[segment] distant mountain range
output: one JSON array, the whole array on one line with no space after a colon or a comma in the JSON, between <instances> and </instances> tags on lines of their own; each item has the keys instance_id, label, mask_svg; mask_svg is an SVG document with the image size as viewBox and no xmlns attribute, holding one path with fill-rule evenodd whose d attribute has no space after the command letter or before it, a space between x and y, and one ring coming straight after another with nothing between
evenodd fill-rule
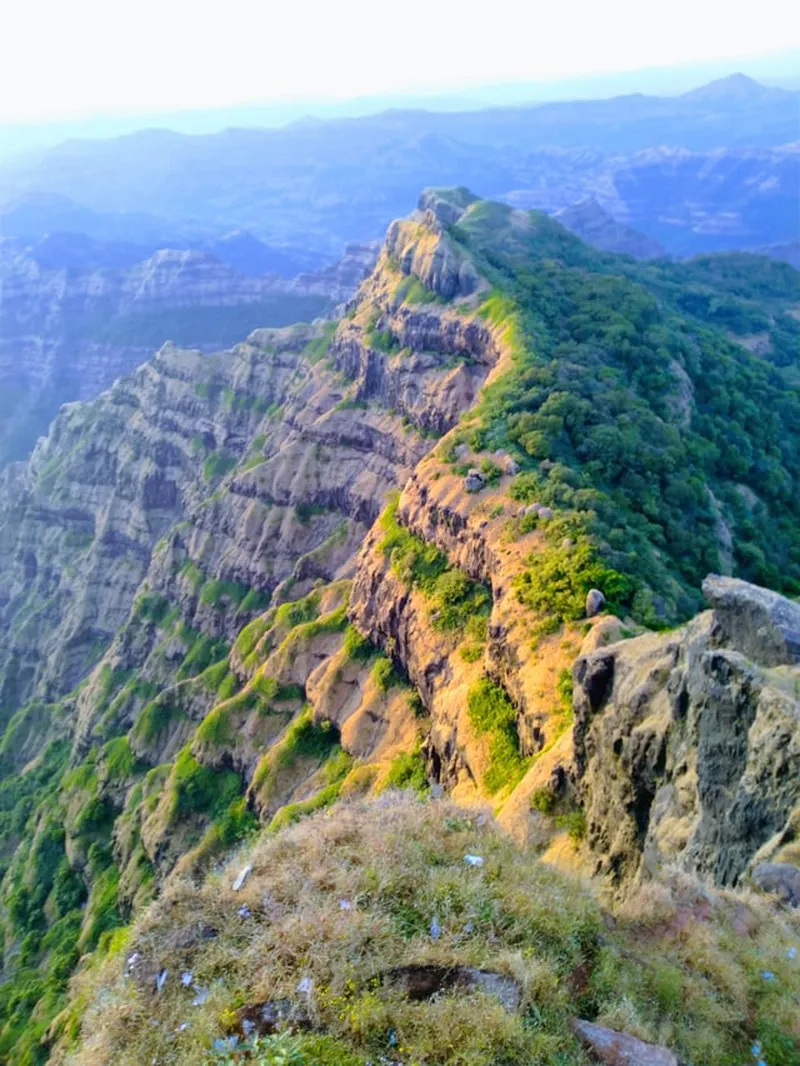
<instances>
[{"instance_id":1,"label":"distant mountain range","mask_svg":"<svg viewBox=\"0 0 800 1066\"><path fill-rule=\"evenodd\" d=\"M800 159L800 93L762 85L742 75L734 75L673 98L633 94L613 98L456 112L397 110L367 117L300 121L281 129L229 129L213 135L189 136L164 130L145 130L117 139L72 141L0 166L1 233L40 212L38 234L69 231L97 237L98 220L81 214L87 209L102 216L103 240L153 244L210 249L230 233L243 230L272 249L273 265L265 257L261 267L290 273L334 259L347 242L377 239L391 219L408 212L424 185L466 184L487 196L554 212L591 196L618 221L634 227L675 255L777 244L796 238Z\"/></svg>"}]
</instances>

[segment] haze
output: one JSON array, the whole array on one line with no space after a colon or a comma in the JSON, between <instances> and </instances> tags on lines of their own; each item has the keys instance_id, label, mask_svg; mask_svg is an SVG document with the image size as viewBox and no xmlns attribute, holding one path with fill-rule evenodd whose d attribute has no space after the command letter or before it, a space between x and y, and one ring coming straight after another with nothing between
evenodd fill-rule
<instances>
[{"instance_id":1,"label":"haze","mask_svg":"<svg viewBox=\"0 0 800 1066\"><path fill-rule=\"evenodd\" d=\"M446 5L407 0L402 9L365 0L281 5L236 0L204 7L187 0L148 0L124 6L99 0L77 0L68 6L56 0L40 0L6 9L0 51L0 124L22 124L131 113L147 113L315 98L344 99L365 94L452 91L499 82L538 81L763 56L800 46L800 23L787 26L785 0L761 0L756 20L748 10L715 0L698 5L694 0L679 0L656 9L633 0L552 5L522 5L516 0L498 0L490 6L474 4Z\"/></svg>"}]
</instances>

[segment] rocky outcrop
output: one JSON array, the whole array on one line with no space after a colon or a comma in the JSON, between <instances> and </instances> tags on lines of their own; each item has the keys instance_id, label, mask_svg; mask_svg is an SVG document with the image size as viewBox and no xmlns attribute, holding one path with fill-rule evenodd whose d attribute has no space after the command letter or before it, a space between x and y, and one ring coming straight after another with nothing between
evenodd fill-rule
<instances>
[{"instance_id":1,"label":"rocky outcrop","mask_svg":"<svg viewBox=\"0 0 800 1066\"><path fill-rule=\"evenodd\" d=\"M776 593L736 579L710 575L703 583L703 592L709 605L713 608L718 630L717 639L761 665L767 667L789 664L800 664L800 605Z\"/></svg>"},{"instance_id":2,"label":"rocky outcrop","mask_svg":"<svg viewBox=\"0 0 800 1066\"><path fill-rule=\"evenodd\" d=\"M711 576L703 586L713 609L668 635L650 634L612 645L578 660L575 666L575 780L585 803L588 842L600 868L620 884L638 876L655 876L664 864L677 863L725 886L740 882L760 847L783 827L800 800L800 679L792 637L798 607L782 597L737 580Z\"/></svg>"}]
</instances>

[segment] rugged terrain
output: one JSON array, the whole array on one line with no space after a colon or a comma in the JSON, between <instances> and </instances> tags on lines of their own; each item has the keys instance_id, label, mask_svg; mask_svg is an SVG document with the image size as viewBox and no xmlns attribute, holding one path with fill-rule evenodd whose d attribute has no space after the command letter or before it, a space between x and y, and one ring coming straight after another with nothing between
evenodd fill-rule
<instances>
[{"instance_id":1,"label":"rugged terrain","mask_svg":"<svg viewBox=\"0 0 800 1066\"><path fill-rule=\"evenodd\" d=\"M424 192L414 216L391 224L378 263L338 321L256 331L234 349L209 355L168 345L92 403L66 405L27 463L8 466L0 486L0 642L4 983L0 991L0 1055L16 1063L117 1061L120 1031L137 1035L124 1054L161 1060L184 1020L175 980L204 939L201 983L221 979L175 1062L241 1025L235 1011L259 997L296 1012L312 986L320 991L305 1022L336 1045L327 1062L357 1061L390 1045L402 1062L557 1061L584 1062L569 1011L675 1047L710 1066L739 1060L755 1039L796 1054L796 973L781 961L779 989L744 991L758 965L776 972L793 934L725 895L692 896L694 875L742 890L765 867L791 867L800 800L796 596L800 590L796 309L800 279L789 266L748 255L643 264L590 249L546 216L480 200L464 189ZM488 1040L468 1059L419 1036L437 1015L393 1015L397 989L365 996L329 980L325 951L302 934L272 973L225 982L234 923L257 914L253 950L304 914L280 878L302 888L317 860L307 834L383 834L357 799L394 787L444 791L464 806L490 803L505 832L525 846L519 874L568 904L564 927L546 929L514 893L502 901L482 878L516 861L489 818L383 800L391 855L351 886L322 871L309 912L389 915L406 947L386 949L393 966L456 963L510 976L515 1008L524 1003L526 1023L494 1006ZM596 905L532 860L581 868L620 901L677 863L686 877L664 912L664 944L676 924L706 938L731 921L753 922L747 952L726 962L739 985L712 986L719 1012L679 1021L683 994L717 978L658 941L672 984L655 1006L602 989ZM220 897L217 863L263 826L251 895ZM448 856L425 864L432 879L396 880L417 847ZM550 978L529 960L546 947L559 992L551 1003L536 998ZM481 942L458 952L459 917L481 926ZM122 931L167 885L166 894L136 927L130 954ZM461 877L445 872L453 861L483 888L465 904ZM343 812L287 833L293 821L344 803ZM325 941L356 958L333 917ZM122 971L142 957L144 969L127 985ZM371 960L352 981L379 977ZM157 1018L146 1038L138 1011Z\"/></svg>"},{"instance_id":2,"label":"rugged terrain","mask_svg":"<svg viewBox=\"0 0 800 1066\"><path fill-rule=\"evenodd\" d=\"M422 186L464 183L484 197L507 201L517 207L555 211L592 196L619 222L641 231L675 255L777 245L797 238L798 158L798 93L764 87L740 74L677 97L628 96L452 113L402 109L355 119L295 122L283 129L229 129L214 135L188 136L157 128L107 140L77 140L9 161L0 168L0 205L25 209L25 198L67 198L60 211L66 221L36 232L137 233L169 226L176 233L205 231L210 238L242 228L291 257L314 254L326 261L340 254L346 242L380 239L392 218L410 211Z\"/></svg>"},{"instance_id":3,"label":"rugged terrain","mask_svg":"<svg viewBox=\"0 0 800 1066\"><path fill-rule=\"evenodd\" d=\"M40 434L45 432L62 403L94 398L120 376L133 370L167 339L207 351L230 344L258 325L286 325L296 321L309 321L350 297L375 261L371 246L351 246L341 260L326 268L287 279L276 274L254 277L241 273L207 252L163 249L141 261L120 266L119 246L88 244L76 234L56 234L32 244L22 238L0 238L0 371L4 385L0 411L0 464L26 456ZM235 242L241 259L243 237ZM115 265L102 266L105 254ZM228 254L235 251L230 240Z\"/></svg>"}]
</instances>

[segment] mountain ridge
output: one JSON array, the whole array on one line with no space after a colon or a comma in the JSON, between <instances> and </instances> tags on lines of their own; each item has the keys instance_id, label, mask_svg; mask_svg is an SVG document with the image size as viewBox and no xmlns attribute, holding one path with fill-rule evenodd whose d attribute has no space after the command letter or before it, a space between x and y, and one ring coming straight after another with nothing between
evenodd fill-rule
<instances>
[{"instance_id":1,"label":"mountain ridge","mask_svg":"<svg viewBox=\"0 0 800 1066\"><path fill-rule=\"evenodd\" d=\"M791 267L755 257L712 257L692 263L638 262L590 249L548 216L482 200L462 188L425 190L413 215L391 224L377 264L339 320L256 332L232 350L209 355L168 346L97 400L64 408L28 462L8 467L0 481L0 692L7 721L1 755L5 991L0 998L0 1054L36 1061L92 1061L93 1038L117 1032L110 1018L98 1031L78 989L101 966L128 967L125 926L165 887L156 915L182 892L189 912L205 874L259 829L283 848L282 829L324 807L339 813L308 828L348 824L338 800L395 786L445 789L462 804L491 803L509 834L586 867L610 866L609 888L628 894L646 860L643 843L681 770L660 759L655 741L610 779L596 771L593 745L614 744L615 707L632 714L672 699L663 672L648 671L650 647L666 657L695 646L698 622L661 634L659 628L689 618L702 604L700 580L721 568L795 596L800 588L796 485L800 404L779 335L800 283ZM745 647L722 629L709 651L713 665L729 656L745 679L735 692L741 717L783 713L798 667L795 661L761 662L760 641ZM722 885L749 878L760 848L780 860L787 845L767 837L797 816L797 775L757 796L769 816L753 827L734 871L715 867L726 837L712 840L700 863L685 855L687 876L717 868ZM159 1013L174 994L184 949L159 942L166 961L142 979L142 996L153 996L162 967L173 973L165 998L141 1001L151 1019L148 1054L160 1055L184 1017ZM741 1056L761 1029L712 1023L708 1040L675 1021L681 1052ZM746 794L752 774L775 762L782 732L763 730L761 746L743 744L733 783ZM185 1045L187 1057L210 1045L231 1002L223 980ZM691 651L681 665L692 712L705 722L714 679ZM597 810L625 804L628 787L643 824L609 842L598 829ZM445 951L451 917L406 909L397 919ZM626 704L608 660L648 683L647 700ZM757 357L740 341L756 323L775 335L774 348ZM364 1050L344 1016L327 1028L353 1055ZM296 999L301 974L284 987L265 975L265 997ZM543 1029L579 1063L574 1038L548 1018ZM780 1039L793 1039L787 1004L770 999ZM715 760L694 747L700 784ZM459 837L458 869L472 872L466 838ZM681 832L692 824L692 811L670 809ZM741 616L759 600L751 585L744 584ZM520 1034L511 1062L534 1053ZM135 1043L106 1055L141 1055ZM619 739L635 748L635 726Z\"/></svg>"}]
</instances>

